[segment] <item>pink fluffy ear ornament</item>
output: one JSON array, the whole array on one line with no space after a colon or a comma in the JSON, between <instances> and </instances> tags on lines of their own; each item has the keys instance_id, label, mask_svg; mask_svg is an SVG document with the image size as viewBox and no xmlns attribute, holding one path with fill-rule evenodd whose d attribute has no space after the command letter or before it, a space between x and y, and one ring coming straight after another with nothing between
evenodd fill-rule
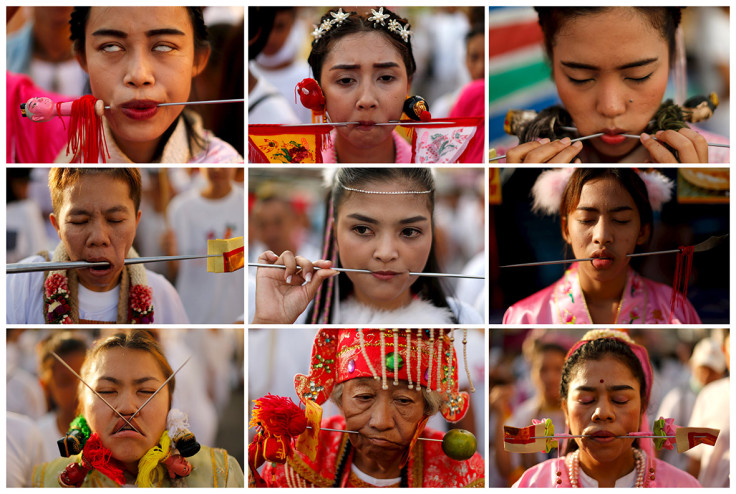
<instances>
[{"instance_id":1,"label":"pink fluffy ear ornament","mask_svg":"<svg viewBox=\"0 0 736 494\"><path fill-rule=\"evenodd\" d=\"M571 168L557 168L542 172L537 179L531 190L533 199L532 211L548 215L559 214L562 198L566 187L575 169ZM672 193L673 181L656 171L647 171L635 170L646 186L650 204L654 211L660 211L663 204L670 200Z\"/></svg>"},{"instance_id":2,"label":"pink fluffy ear ornament","mask_svg":"<svg viewBox=\"0 0 736 494\"><path fill-rule=\"evenodd\" d=\"M67 116L71 117L67 131L68 131L67 154L71 151L73 155L72 162L95 163L101 160L104 164L109 156L102 123L102 116L105 109L103 100L97 100L93 95L86 95L74 101L56 102L46 97L35 97L20 105L21 114L35 122L47 122L54 118Z\"/></svg>"}]
</instances>

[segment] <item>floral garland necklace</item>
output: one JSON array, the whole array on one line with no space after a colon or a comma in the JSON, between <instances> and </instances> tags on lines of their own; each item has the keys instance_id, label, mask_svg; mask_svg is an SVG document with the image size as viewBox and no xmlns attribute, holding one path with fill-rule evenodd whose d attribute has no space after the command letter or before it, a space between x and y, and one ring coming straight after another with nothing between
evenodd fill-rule
<instances>
[{"instance_id":1,"label":"floral garland necklace","mask_svg":"<svg viewBox=\"0 0 736 494\"><path fill-rule=\"evenodd\" d=\"M634 488L640 488L644 487L644 482L646 458L644 453L640 449L633 448L633 453L635 461L636 479L634 486ZM580 474L580 468L579 459L580 451L579 449L570 455L571 457L571 464L568 469L568 475L571 487L576 488L581 487L579 482Z\"/></svg>"},{"instance_id":2,"label":"floral garland necklace","mask_svg":"<svg viewBox=\"0 0 736 494\"><path fill-rule=\"evenodd\" d=\"M154 310L152 301L153 293L152 289L148 284L145 269L142 264L134 264L123 268L120 284L117 323L150 324L154 323ZM49 324L79 324L78 281L77 273L73 271L68 274L66 270L49 271L44 283L44 320ZM54 252L52 261L57 262L71 261L63 243L60 243ZM131 247L127 257L138 257L137 252Z\"/></svg>"}]
</instances>

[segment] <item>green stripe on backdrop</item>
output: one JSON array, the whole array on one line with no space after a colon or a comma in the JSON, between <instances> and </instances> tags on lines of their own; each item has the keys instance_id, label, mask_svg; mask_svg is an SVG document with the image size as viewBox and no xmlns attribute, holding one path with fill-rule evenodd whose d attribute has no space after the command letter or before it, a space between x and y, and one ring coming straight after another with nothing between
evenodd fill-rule
<instances>
[{"instance_id":1,"label":"green stripe on backdrop","mask_svg":"<svg viewBox=\"0 0 736 494\"><path fill-rule=\"evenodd\" d=\"M489 104L508 96L516 91L532 86L546 79L550 78L551 72L550 68L544 60L539 62L508 70L498 74L491 74L489 77Z\"/></svg>"}]
</instances>

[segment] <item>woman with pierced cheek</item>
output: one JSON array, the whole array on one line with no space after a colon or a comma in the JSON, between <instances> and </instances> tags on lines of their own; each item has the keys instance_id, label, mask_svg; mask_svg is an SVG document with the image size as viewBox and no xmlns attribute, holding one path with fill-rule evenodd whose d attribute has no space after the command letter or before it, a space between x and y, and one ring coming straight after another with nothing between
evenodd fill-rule
<instances>
[{"instance_id":1,"label":"woman with pierced cheek","mask_svg":"<svg viewBox=\"0 0 736 494\"><path fill-rule=\"evenodd\" d=\"M287 266L284 270L260 267L256 275L255 312L251 322L255 324L329 323L368 324L426 323L431 324L478 324L483 321L475 309L448 295L448 289L434 277L409 274L441 271L438 265L434 236L435 178L429 168L339 168L330 179L330 195L323 253L326 259L313 261L286 251L278 254L268 250L260 255L257 262ZM371 273L351 272L341 273L330 268L334 266L340 268L369 270Z\"/></svg>"},{"instance_id":2,"label":"woman with pierced cheek","mask_svg":"<svg viewBox=\"0 0 736 494\"><path fill-rule=\"evenodd\" d=\"M646 349L638 345L626 334L619 331L595 330L587 333L568 353L563 370L561 385L562 408L570 434L587 436L568 440L565 457L546 461L527 470L513 487L700 487L698 481L689 474L655 458L651 439L618 437L629 433L649 430L645 414L650 398L653 374Z\"/></svg>"},{"instance_id":3,"label":"woman with pierced cheek","mask_svg":"<svg viewBox=\"0 0 736 494\"><path fill-rule=\"evenodd\" d=\"M563 107L564 119L570 119L580 137L601 133L599 137L573 143L569 136L552 141L548 138L522 143L507 151L507 163L534 163L627 162L631 163L728 162L728 154L708 148L707 142L727 143L728 139L694 128L658 131L654 136L645 131L661 105L676 56L676 34L681 18L681 8L588 7L550 8L536 8L543 33L546 53L550 62L554 82ZM641 135L640 139L628 138L620 134Z\"/></svg>"},{"instance_id":4,"label":"woman with pierced cheek","mask_svg":"<svg viewBox=\"0 0 736 494\"><path fill-rule=\"evenodd\" d=\"M285 464L268 463L261 475L251 472L250 485L255 486L258 479L271 487L484 487L484 462L471 442L463 443L464 459L452 459L443 452L442 433L424 427L429 417L439 411L447 421L458 422L470 406L468 393L458 391L458 361L451 339L453 333L446 329L323 329L315 336L309 375L297 375L294 381L297 395L304 404L310 401L320 405L329 399L337 405L342 414L322 421L314 459L298 450L287 456Z\"/></svg>"},{"instance_id":5,"label":"woman with pierced cheek","mask_svg":"<svg viewBox=\"0 0 736 494\"><path fill-rule=\"evenodd\" d=\"M700 319L690 302L678 292L674 312L672 308L673 288L644 278L631 268L629 255L648 243L653 227L653 210L657 210L670 198L672 182L658 172L638 172L631 169L551 169L542 173L533 187L534 210L550 214L560 214L562 237L572 250L575 259L592 259L572 263L561 279L550 286L512 305L504 315L503 324L531 323L554 324L635 324L700 323Z\"/></svg>"},{"instance_id":6,"label":"woman with pierced cheek","mask_svg":"<svg viewBox=\"0 0 736 494\"><path fill-rule=\"evenodd\" d=\"M162 103L185 102L190 99L192 79L204 71L211 49L200 7L75 7L70 22L75 55L83 69L88 73L92 94L111 108L105 110L104 123L110 157L107 162L176 162L223 163L244 161L235 149L203 128L200 116L183 106L157 106ZM67 161L71 158L63 149L56 161Z\"/></svg>"},{"instance_id":7,"label":"woman with pierced cheek","mask_svg":"<svg viewBox=\"0 0 736 494\"><path fill-rule=\"evenodd\" d=\"M155 340L146 331L134 330L97 341L89 351L81 370L81 378L91 389L79 382L79 413L86 419L87 437L83 451L68 458L61 458L35 467L32 484L36 487L134 487L242 487L244 483L243 474L236 460L222 450L198 445L186 426L186 415L171 408L176 378L167 381L174 373Z\"/></svg>"},{"instance_id":8,"label":"woman with pierced cheek","mask_svg":"<svg viewBox=\"0 0 736 494\"><path fill-rule=\"evenodd\" d=\"M22 263L82 261L108 263L90 268L59 270L12 274L7 277L7 322L19 324L60 324L71 323L94 324L136 323L141 324L162 323L187 323L188 319L178 294L163 276L145 269L144 264L124 265L125 258L139 257L132 247L140 218L141 176L137 168L52 168L48 176L53 209L50 219L59 236L60 242L50 256L35 255L21 261Z\"/></svg>"}]
</instances>

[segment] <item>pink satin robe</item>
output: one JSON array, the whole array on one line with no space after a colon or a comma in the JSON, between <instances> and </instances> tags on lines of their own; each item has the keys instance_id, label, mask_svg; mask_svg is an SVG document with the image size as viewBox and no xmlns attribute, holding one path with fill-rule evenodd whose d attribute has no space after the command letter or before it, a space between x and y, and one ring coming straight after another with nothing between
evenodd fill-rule
<instances>
[{"instance_id":1,"label":"pink satin robe","mask_svg":"<svg viewBox=\"0 0 736 494\"><path fill-rule=\"evenodd\" d=\"M577 263L573 263L560 280L548 287L520 301L508 308L504 316L503 324L593 324L581 288L577 271ZM626 284L623 294L618 315L614 324L669 324L672 287L645 278L629 267ZM690 302L678 294L679 300L673 318L673 324L701 324L700 319Z\"/></svg>"}]
</instances>

